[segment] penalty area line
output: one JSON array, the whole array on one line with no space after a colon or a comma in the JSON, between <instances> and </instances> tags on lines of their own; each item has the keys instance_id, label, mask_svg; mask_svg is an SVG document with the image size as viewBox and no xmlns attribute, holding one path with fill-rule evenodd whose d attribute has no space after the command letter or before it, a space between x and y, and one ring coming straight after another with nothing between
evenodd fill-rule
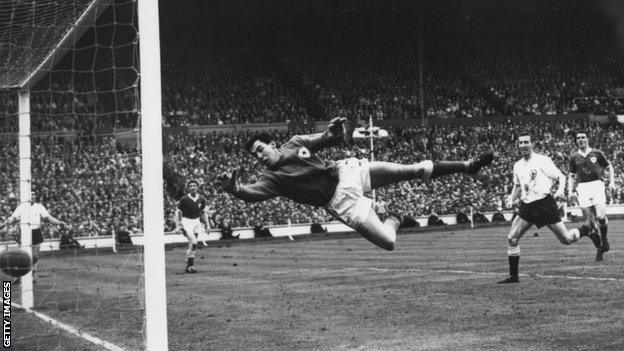
<instances>
[{"instance_id":1,"label":"penalty area line","mask_svg":"<svg viewBox=\"0 0 624 351\"><path fill-rule=\"evenodd\" d=\"M124 349L111 343L81 331L71 326L54 319L42 313L35 311L31 309L26 309L22 308L20 304L13 303L14 306L23 310L28 313L32 314L46 322L50 323L55 326L71 334L73 334L96 345L103 347L107 350L114 351L124 351Z\"/></svg>"},{"instance_id":2,"label":"penalty area line","mask_svg":"<svg viewBox=\"0 0 624 351\"><path fill-rule=\"evenodd\" d=\"M371 267L365 269L373 271L409 271L427 273L439 273L454 274L477 275L503 275L506 273L494 272L485 272L462 270L433 269L395 269L375 268ZM624 282L624 279L620 278L601 277L581 276L552 275L545 274L518 274L522 277L530 277L548 279L557 279L580 280L603 281L620 282Z\"/></svg>"}]
</instances>

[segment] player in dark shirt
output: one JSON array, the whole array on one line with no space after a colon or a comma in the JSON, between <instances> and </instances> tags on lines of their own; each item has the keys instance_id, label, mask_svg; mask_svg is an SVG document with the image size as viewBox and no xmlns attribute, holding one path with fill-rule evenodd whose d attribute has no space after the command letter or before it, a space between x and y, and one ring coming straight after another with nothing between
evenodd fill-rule
<instances>
[{"instance_id":1,"label":"player in dark shirt","mask_svg":"<svg viewBox=\"0 0 624 351\"><path fill-rule=\"evenodd\" d=\"M189 192L180 199L178 203L178 227L182 229L189 242L186 257L186 264L185 273L196 273L194 266L195 251L197 247L197 235L203 232L202 221L208 227L208 221L205 210L206 202L202 195L198 194L199 185L197 181L189 181L187 187Z\"/></svg>"},{"instance_id":2,"label":"player in dark shirt","mask_svg":"<svg viewBox=\"0 0 624 351\"><path fill-rule=\"evenodd\" d=\"M324 208L337 219L348 225L377 246L387 250L393 250L395 246L396 231L402 223L402 215L391 215L382 223L373 209L373 201L364 196L364 192L398 182L413 179L428 179L452 173L464 173L473 174L493 161L493 152L488 152L468 161L443 161L434 163L430 160L408 165L386 162L369 162L365 159L360 160L353 158L337 161L326 161L319 158L315 153L324 148L341 144L347 135L343 123L347 120L343 118L334 118L330 123L327 131L321 133L295 136L278 149L272 136L265 133L256 134L246 143L246 149L267 168L255 183L246 185L238 184L236 172L220 176L223 190L239 198L249 202L258 202L278 196L283 196L300 203Z\"/></svg>"},{"instance_id":3,"label":"player in dark shirt","mask_svg":"<svg viewBox=\"0 0 624 351\"><path fill-rule=\"evenodd\" d=\"M608 220L606 214L606 204L605 185L603 179L603 175L606 170L609 174L609 181L608 185L611 192L615 191L614 174L614 169L600 150L589 148L588 135L586 132L577 132L576 139L578 150L571 155L569 167L570 172L569 179L569 194L576 196L579 204L586 220L590 224L600 228L602 244L597 250L596 260L601 261L605 252L609 251L610 247L607 237L608 227Z\"/></svg>"}]
</instances>

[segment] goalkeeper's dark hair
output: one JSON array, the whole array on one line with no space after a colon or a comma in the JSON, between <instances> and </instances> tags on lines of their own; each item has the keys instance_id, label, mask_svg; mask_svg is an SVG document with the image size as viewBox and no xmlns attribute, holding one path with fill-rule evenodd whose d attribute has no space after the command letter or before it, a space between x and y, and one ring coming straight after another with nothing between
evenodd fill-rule
<instances>
[{"instance_id":1,"label":"goalkeeper's dark hair","mask_svg":"<svg viewBox=\"0 0 624 351\"><path fill-rule=\"evenodd\" d=\"M248 140L245 145L245 150L246 150L251 153L252 151L251 149L255 141L258 140L262 142L267 144L275 140L271 135L265 132L255 133L252 137L251 136Z\"/></svg>"}]
</instances>

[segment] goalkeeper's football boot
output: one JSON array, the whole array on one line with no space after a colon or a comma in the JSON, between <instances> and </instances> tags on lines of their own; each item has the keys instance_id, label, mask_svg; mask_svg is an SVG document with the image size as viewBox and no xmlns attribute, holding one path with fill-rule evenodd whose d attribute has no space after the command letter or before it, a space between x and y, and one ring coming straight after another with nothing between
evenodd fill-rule
<instances>
[{"instance_id":1,"label":"goalkeeper's football boot","mask_svg":"<svg viewBox=\"0 0 624 351\"><path fill-rule=\"evenodd\" d=\"M494 156L494 151L489 151L469 160L466 170L466 173L470 174L474 174L478 172L482 168L491 164L493 160Z\"/></svg>"},{"instance_id":2,"label":"goalkeeper's football boot","mask_svg":"<svg viewBox=\"0 0 624 351\"><path fill-rule=\"evenodd\" d=\"M602 245L602 242L601 237L599 234L598 229L593 223L589 226L591 226L591 230L588 236L592 241L594 245L597 249L601 249Z\"/></svg>"},{"instance_id":3,"label":"goalkeeper's football boot","mask_svg":"<svg viewBox=\"0 0 624 351\"><path fill-rule=\"evenodd\" d=\"M519 277L510 275L504 279L501 280L496 283L498 284L504 284L515 283L519 283Z\"/></svg>"},{"instance_id":4,"label":"goalkeeper's football boot","mask_svg":"<svg viewBox=\"0 0 624 351\"><path fill-rule=\"evenodd\" d=\"M597 250L597 252L595 260L598 261L602 261L603 259L603 255L604 253L609 251L610 250L610 246L608 240L606 236L602 236L602 244Z\"/></svg>"},{"instance_id":5,"label":"goalkeeper's football boot","mask_svg":"<svg viewBox=\"0 0 624 351\"><path fill-rule=\"evenodd\" d=\"M341 123L344 142L346 146L351 147L354 145L353 136L354 128L351 127L351 121L347 120Z\"/></svg>"}]
</instances>

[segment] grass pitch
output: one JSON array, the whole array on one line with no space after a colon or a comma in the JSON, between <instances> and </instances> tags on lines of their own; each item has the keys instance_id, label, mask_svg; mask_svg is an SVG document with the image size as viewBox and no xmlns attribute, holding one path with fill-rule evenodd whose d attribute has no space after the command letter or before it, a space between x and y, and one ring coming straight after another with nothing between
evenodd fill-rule
<instances>
[{"instance_id":1,"label":"grass pitch","mask_svg":"<svg viewBox=\"0 0 624 351\"><path fill-rule=\"evenodd\" d=\"M594 262L595 249L587 237L570 246L564 246L546 229L529 231L521 241L520 284L497 285L496 281L507 275L506 237L509 227L453 228L399 235L396 251L388 252L378 249L361 237L353 235L330 238L236 242L229 246L211 246L197 251L195 275L183 274L185 248L178 247L166 252L169 350L587 350L624 350L624 220L610 222L611 250L602 262ZM92 252L88 254L50 256L42 258L35 286L35 309L49 316L126 349L141 349L143 344L142 262L139 252L117 254ZM98 350L102 348L71 335L22 311L14 309L12 338L15 350ZM19 293L15 287L13 298L19 301Z\"/></svg>"}]
</instances>

